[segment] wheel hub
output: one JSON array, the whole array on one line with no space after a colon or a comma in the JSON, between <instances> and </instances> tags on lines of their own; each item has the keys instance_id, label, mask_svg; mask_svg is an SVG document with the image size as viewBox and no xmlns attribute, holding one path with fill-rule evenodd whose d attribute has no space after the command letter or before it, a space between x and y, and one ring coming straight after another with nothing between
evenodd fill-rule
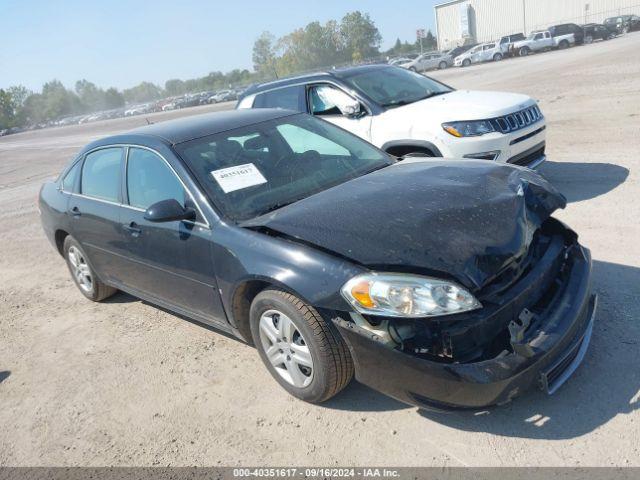
<instances>
[{"instance_id":1,"label":"wheel hub","mask_svg":"<svg viewBox=\"0 0 640 480\"><path fill-rule=\"evenodd\" d=\"M269 309L262 314L259 321L259 331L262 347L269 361L279 375L290 384L296 387L301 388L308 386L313 378L313 362L309 348L302 334L291 319L279 310Z\"/></svg>"}]
</instances>

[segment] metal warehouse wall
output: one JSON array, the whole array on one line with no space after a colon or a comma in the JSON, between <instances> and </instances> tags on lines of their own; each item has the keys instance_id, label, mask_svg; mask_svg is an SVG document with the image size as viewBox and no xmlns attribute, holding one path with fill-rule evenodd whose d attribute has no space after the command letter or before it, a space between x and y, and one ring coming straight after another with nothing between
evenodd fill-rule
<instances>
[{"instance_id":1,"label":"metal warehouse wall","mask_svg":"<svg viewBox=\"0 0 640 480\"><path fill-rule=\"evenodd\" d=\"M622 14L640 14L640 0L455 0L435 6L437 36L439 49L448 49L463 43L461 21L461 5L470 5L470 21L475 27L475 42L484 42L495 40L504 35L522 32L526 34L533 30L546 28L554 24L563 23L574 23L581 24L593 22L602 22L605 18Z\"/></svg>"}]
</instances>

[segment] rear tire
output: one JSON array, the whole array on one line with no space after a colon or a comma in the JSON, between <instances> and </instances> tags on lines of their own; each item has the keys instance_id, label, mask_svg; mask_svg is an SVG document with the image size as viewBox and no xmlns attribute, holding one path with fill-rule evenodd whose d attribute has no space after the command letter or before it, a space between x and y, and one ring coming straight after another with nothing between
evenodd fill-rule
<instances>
[{"instance_id":1,"label":"rear tire","mask_svg":"<svg viewBox=\"0 0 640 480\"><path fill-rule=\"evenodd\" d=\"M439 63L439 68L440 70L448 68L447 67L447 63L443 61Z\"/></svg>"},{"instance_id":2,"label":"rear tire","mask_svg":"<svg viewBox=\"0 0 640 480\"><path fill-rule=\"evenodd\" d=\"M525 46L526 47L521 47L518 52L519 56L524 57L524 56L528 56L531 52L530 48Z\"/></svg>"},{"instance_id":3,"label":"rear tire","mask_svg":"<svg viewBox=\"0 0 640 480\"><path fill-rule=\"evenodd\" d=\"M65 239L63 246L64 257L74 282L82 294L88 299L96 302L100 302L116 293L118 290L105 284L99 279L94 271L86 254L78 242L69 234Z\"/></svg>"},{"instance_id":4,"label":"rear tire","mask_svg":"<svg viewBox=\"0 0 640 480\"><path fill-rule=\"evenodd\" d=\"M501 61L503 58L502 54L498 53L496 53L493 57L493 61L496 62Z\"/></svg>"},{"instance_id":5,"label":"rear tire","mask_svg":"<svg viewBox=\"0 0 640 480\"><path fill-rule=\"evenodd\" d=\"M334 325L324 320L314 308L288 292L276 289L267 289L258 294L253 300L250 310L250 325L252 337L263 363L277 382L290 394L302 400L312 403L320 403L329 399L346 387L353 376L354 366L347 346Z\"/></svg>"},{"instance_id":6,"label":"rear tire","mask_svg":"<svg viewBox=\"0 0 640 480\"><path fill-rule=\"evenodd\" d=\"M563 40L559 43L558 48L562 50L568 48L569 46L569 42L565 40Z\"/></svg>"}]
</instances>

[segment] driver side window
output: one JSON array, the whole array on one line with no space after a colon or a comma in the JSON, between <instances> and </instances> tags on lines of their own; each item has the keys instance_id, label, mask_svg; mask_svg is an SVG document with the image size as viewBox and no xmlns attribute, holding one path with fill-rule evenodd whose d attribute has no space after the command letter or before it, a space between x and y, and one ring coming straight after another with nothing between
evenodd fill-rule
<instances>
[{"instance_id":1,"label":"driver side window","mask_svg":"<svg viewBox=\"0 0 640 480\"><path fill-rule=\"evenodd\" d=\"M127 163L127 188L129 204L134 207L144 209L159 201L170 199L174 199L184 206L186 201L186 192L176 175L164 160L149 150L137 148L130 148Z\"/></svg>"},{"instance_id":2,"label":"driver side window","mask_svg":"<svg viewBox=\"0 0 640 480\"><path fill-rule=\"evenodd\" d=\"M316 85L309 88L309 98L310 112L314 115L341 115L346 112L344 107L357 101L348 95L341 90L329 85Z\"/></svg>"}]
</instances>

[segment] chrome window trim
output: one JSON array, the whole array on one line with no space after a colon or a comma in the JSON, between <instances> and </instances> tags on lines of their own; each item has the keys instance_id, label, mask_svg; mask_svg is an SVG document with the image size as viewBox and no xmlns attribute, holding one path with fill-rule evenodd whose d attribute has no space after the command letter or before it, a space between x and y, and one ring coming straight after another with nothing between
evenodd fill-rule
<instances>
[{"instance_id":1,"label":"chrome window trim","mask_svg":"<svg viewBox=\"0 0 640 480\"><path fill-rule=\"evenodd\" d=\"M126 143L100 146L95 148L82 155L83 162L87 155L99 150L110 148L125 148L124 156L125 166L125 174L126 172L127 163L130 148L138 148L147 150L155 154L164 161L179 181L191 199L197 210L205 223L197 221L184 220L184 222L202 227L211 230L211 226L208 220L202 211L193 194L172 166L161 153L154 149L146 146ZM141 212L145 212L146 210L123 203L119 202L113 202L80 193L76 193L68 192L73 196L95 200L105 203L130 209Z\"/></svg>"}]
</instances>

